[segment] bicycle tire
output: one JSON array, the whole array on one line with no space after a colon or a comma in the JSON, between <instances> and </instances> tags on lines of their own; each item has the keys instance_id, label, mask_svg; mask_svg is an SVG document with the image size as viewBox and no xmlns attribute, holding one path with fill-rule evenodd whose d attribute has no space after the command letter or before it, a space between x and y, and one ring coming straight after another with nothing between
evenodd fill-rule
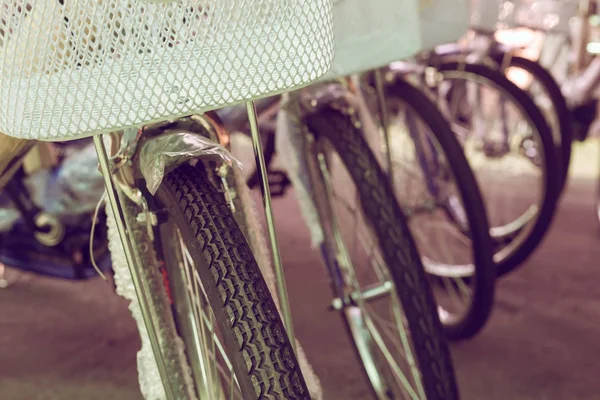
<instances>
[{"instance_id":1,"label":"bicycle tire","mask_svg":"<svg viewBox=\"0 0 600 400\"><path fill-rule=\"evenodd\" d=\"M386 86L386 99L396 97L402 99L434 135L451 170L460 194L468 224L472 244L475 273L470 282L472 289L472 300L467 312L456 322L444 325L447 335L452 339L463 339L472 337L481 330L489 318L494 300L496 268L493 258L493 251L484 202L475 177L472 171L459 143L446 120L437 107L425 94L403 79L397 79L394 83Z\"/></svg>"},{"instance_id":2,"label":"bicycle tire","mask_svg":"<svg viewBox=\"0 0 600 400\"><path fill-rule=\"evenodd\" d=\"M319 140L325 138L330 142L344 163L356 186L361 202L365 218L370 222L378 240L382 255L388 266L406 317L413 341L424 389L428 400L453 400L459 398L451 359L443 328L437 315L436 306L421 260L401 209L396 201L388 180L353 119L332 108L325 108L319 112L308 116L304 122L312 134ZM351 337L353 337L348 318L342 311L343 319ZM357 344L353 342L355 350L360 354ZM364 370L368 377L367 369L363 363Z\"/></svg>"},{"instance_id":3,"label":"bicycle tire","mask_svg":"<svg viewBox=\"0 0 600 400\"><path fill-rule=\"evenodd\" d=\"M518 56L511 56L509 67L513 67L525 70L529 73L537 80L547 93L551 101L559 123L558 129L560 138L558 140L553 134L553 141L560 158L560 164L562 172L559 191L562 192L567 180L571 157L572 149L573 134L571 116L565 98L562 93L561 89L554 77L543 67L537 62ZM504 55L495 55L497 62L500 64Z\"/></svg>"},{"instance_id":4,"label":"bicycle tire","mask_svg":"<svg viewBox=\"0 0 600 400\"><path fill-rule=\"evenodd\" d=\"M166 175L151 203L151 208L156 209L162 224L168 219L177 227L196 265L195 269L202 281L211 307L214 313L241 390L245 399L311 399L277 309L248 244L236 222L223 193L214 186L204 171L185 164ZM154 266L154 287L159 284L165 285L165 281L156 266L161 266L161 259L157 258L154 242L146 236L146 241L136 242L136 252L144 255L145 266ZM129 214L129 223L136 224L139 239L146 226L135 221L135 214ZM164 318L166 325L174 323L171 313L170 318ZM164 286L162 292L164 297L168 291ZM168 241L174 238L158 238Z\"/></svg>"},{"instance_id":5,"label":"bicycle tire","mask_svg":"<svg viewBox=\"0 0 600 400\"><path fill-rule=\"evenodd\" d=\"M458 76L464 79L474 78L478 82L483 82L501 92L515 104L523 113L538 133L545 161L544 188L543 199L531 228L523 227L528 229L527 235L520 241L519 245L503 256L495 258L498 274L501 276L513 271L532 255L544 238L549 228L555 213L557 202L560 192L561 171L560 171L551 131L542 113L527 93L508 80L504 74L480 64L469 63L464 62L446 62L436 63L435 67L443 78L450 76Z\"/></svg>"}]
</instances>

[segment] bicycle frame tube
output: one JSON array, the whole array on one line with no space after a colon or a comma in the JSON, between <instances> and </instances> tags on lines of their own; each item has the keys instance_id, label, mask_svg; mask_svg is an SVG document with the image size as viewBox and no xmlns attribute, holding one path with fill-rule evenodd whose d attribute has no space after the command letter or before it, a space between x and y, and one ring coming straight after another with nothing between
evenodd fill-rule
<instances>
[{"instance_id":1,"label":"bicycle frame tube","mask_svg":"<svg viewBox=\"0 0 600 400\"><path fill-rule=\"evenodd\" d=\"M508 117L507 108L506 110L507 102L505 96L501 96L500 101L500 109L502 124L502 131L504 144L508 149L509 143L509 138Z\"/></svg>"},{"instance_id":2,"label":"bicycle frame tube","mask_svg":"<svg viewBox=\"0 0 600 400\"><path fill-rule=\"evenodd\" d=\"M246 102L246 107L251 130L257 168L261 177L261 185L264 209L274 265L276 276L278 293L280 298L281 312L286 330L295 351L295 338L285 281L283 267L279 250L275 229L275 225L271 201L271 197L267 171L261 141L258 123L258 119L254 102Z\"/></svg>"}]
</instances>

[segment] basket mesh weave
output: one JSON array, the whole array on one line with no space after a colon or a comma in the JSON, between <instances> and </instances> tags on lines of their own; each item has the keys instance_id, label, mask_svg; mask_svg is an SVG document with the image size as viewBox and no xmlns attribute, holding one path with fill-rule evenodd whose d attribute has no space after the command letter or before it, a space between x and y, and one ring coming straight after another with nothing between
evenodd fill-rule
<instances>
[{"instance_id":1,"label":"basket mesh weave","mask_svg":"<svg viewBox=\"0 0 600 400\"><path fill-rule=\"evenodd\" d=\"M179 0L169 3L157 4L136 0L0 0L0 132L27 139L58 140L81 137L209 110L305 85L324 74L330 66L333 55L331 0Z\"/></svg>"}]
</instances>

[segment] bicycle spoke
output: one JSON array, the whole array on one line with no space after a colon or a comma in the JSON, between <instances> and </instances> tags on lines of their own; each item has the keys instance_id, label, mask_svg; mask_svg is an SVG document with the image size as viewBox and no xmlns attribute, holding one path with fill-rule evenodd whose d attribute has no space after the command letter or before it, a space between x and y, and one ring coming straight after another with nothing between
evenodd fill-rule
<instances>
[{"instance_id":1,"label":"bicycle spoke","mask_svg":"<svg viewBox=\"0 0 600 400\"><path fill-rule=\"evenodd\" d=\"M201 357L200 365L206 386L206 390L211 394L211 398L220 399L225 399L224 386L239 387L237 380L233 371L233 367L215 331L215 318L208 304L207 297L198 272L193 266L194 262L190 253L181 240L181 250L184 259L183 266L186 273L186 281L189 293L192 297L194 319L197 323L201 323L200 335L201 343L196 343L198 349L204 349L204 357ZM217 358L217 353L221 356L226 368L222 365ZM234 398L236 390L234 389L230 391L230 397ZM222 378L225 382L220 382Z\"/></svg>"},{"instance_id":2,"label":"bicycle spoke","mask_svg":"<svg viewBox=\"0 0 600 400\"><path fill-rule=\"evenodd\" d=\"M408 381L408 380L397 364L379 333L377 329L375 328L369 316L365 317L365 323L368 330L387 362L387 364L391 369L395 377L405 390L406 393L410 396L412 400L419 400L425 396L419 397Z\"/></svg>"}]
</instances>

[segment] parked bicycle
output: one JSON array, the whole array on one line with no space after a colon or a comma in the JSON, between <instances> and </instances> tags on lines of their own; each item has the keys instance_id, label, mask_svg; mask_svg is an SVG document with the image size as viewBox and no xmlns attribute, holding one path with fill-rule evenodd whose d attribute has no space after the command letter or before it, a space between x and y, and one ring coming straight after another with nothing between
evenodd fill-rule
<instances>
[{"instance_id":1,"label":"parked bicycle","mask_svg":"<svg viewBox=\"0 0 600 400\"><path fill-rule=\"evenodd\" d=\"M16 138L57 141L112 131L109 150L101 135L93 136L114 219L110 220L113 239L118 231L124 250L120 249L119 240L110 240L115 264L129 265L132 278L116 279L121 292L135 299L131 309L140 329L143 343L140 359L141 387L145 396L171 399L210 398L264 398L266 393L279 398L310 398L293 349L276 307L242 231L235 222L223 186L228 169L219 154L226 159L226 135L216 136L210 111L202 116L184 116L303 85L326 72L332 53L330 1L322 0L282 7L268 0L249 8L242 0L233 8L182 2L165 4L81 1L71 5L48 0L41 3L3 1L0 5L0 77L2 113L0 130ZM274 44L258 42L237 52L239 42L259 38L280 37ZM227 68L237 76L219 74L223 56L244 67ZM256 73L256 69L269 69L278 63L289 67L270 76ZM3 152L12 170L22 152ZM169 158L173 153L197 150L189 157ZM157 160L163 161L162 170L143 169ZM281 49L268 58L261 56L275 44ZM204 46L214 40L222 44L221 50ZM242 18L233 11L238 7L248 11ZM147 233L153 240L145 243L139 232ZM298 63L298 52L311 55ZM270 16L268 24L263 21L265 11ZM152 195L146 186L155 183ZM187 260L186 268L176 267ZM206 154L218 156L209 161Z\"/></svg>"}]
</instances>

